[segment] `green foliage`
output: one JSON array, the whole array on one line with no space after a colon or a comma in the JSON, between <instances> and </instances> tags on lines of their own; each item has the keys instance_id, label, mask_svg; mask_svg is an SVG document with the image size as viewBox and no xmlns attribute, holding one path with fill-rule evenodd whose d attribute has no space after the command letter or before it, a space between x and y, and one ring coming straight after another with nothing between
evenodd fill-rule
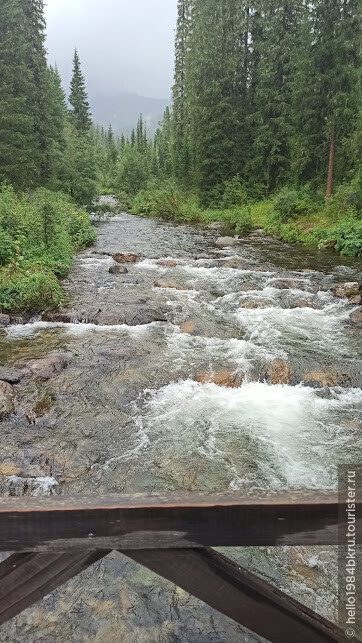
<instances>
[{"instance_id":1,"label":"green foliage","mask_svg":"<svg viewBox=\"0 0 362 643\"><path fill-rule=\"evenodd\" d=\"M319 227L315 228L313 232L313 238L317 241L320 248L331 247L338 251L343 255L352 256L362 256L362 221L357 219L355 210L351 209L346 212L345 216L338 221L337 224L327 229Z\"/></svg>"},{"instance_id":2,"label":"green foliage","mask_svg":"<svg viewBox=\"0 0 362 643\"><path fill-rule=\"evenodd\" d=\"M235 175L231 180L225 181L221 184L215 187L215 188L212 192L212 196L211 207L223 209L227 209L247 203L248 199L247 192L241 180L240 175Z\"/></svg>"},{"instance_id":3,"label":"green foliage","mask_svg":"<svg viewBox=\"0 0 362 643\"><path fill-rule=\"evenodd\" d=\"M52 301L52 290L55 298L60 291L55 275L64 276L70 268L73 252L93 242L96 236L86 211L75 209L68 196L62 193L55 193L43 188L37 190L33 193L17 196L11 187L3 186L0 191L0 264L3 268L0 273L1 292L0 307L7 309L33 308L35 304L42 308L44 301ZM27 288L29 292L28 299L26 293Z\"/></svg>"},{"instance_id":4,"label":"green foliage","mask_svg":"<svg viewBox=\"0 0 362 643\"><path fill-rule=\"evenodd\" d=\"M86 134L89 132L91 125L91 120L88 99L85 84L85 80L81 70L81 66L79 56L77 50L75 50L73 61L73 72L70 89L69 101L71 106L70 115L71 121L76 130L81 134Z\"/></svg>"}]
</instances>

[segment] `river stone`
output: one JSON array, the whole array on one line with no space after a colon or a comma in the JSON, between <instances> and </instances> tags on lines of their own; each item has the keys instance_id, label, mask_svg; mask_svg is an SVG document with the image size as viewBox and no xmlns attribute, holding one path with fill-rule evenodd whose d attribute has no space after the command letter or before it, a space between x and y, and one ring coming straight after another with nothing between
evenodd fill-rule
<instances>
[{"instance_id":1,"label":"river stone","mask_svg":"<svg viewBox=\"0 0 362 643\"><path fill-rule=\"evenodd\" d=\"M362 299L361 295L356 295L349 297L349 303L352 305L361 305L362 301Z\"/></svg>"},{"instance_id":2,"label":"river stone","mask_svg":"<svg viewBox=\"0 0 362 643\"><path fill-rule=\"evenodd\" d=\"M303 379L303 383L310 382L316 382L322 387L331 387L342 386L347 387L351 386L351 379L349 375L343 372L338 371L334 368L329 368L324 371L312 371L305 374Z\"/></svg>"},{"instance_id":3,"label":"river stone","mask_svg":"<svg viewBox=\"0 0 362 643\"><path fill-rule=\"evenodd\" d=\"M362 325L362 307L360 307L352 312L349 317L350 320L353 324Z\"/></svg>"},{"instance_id":4,"label":"river stone","mask_svg":"<svg viewBox=\"0 0 362 643\"><path fill-rule=\"evenodd\" d=\"M5 327L9 325L10 325L10 316L6 314L0 314L0 326Z\"/></svg>"},{"instance_id":5,"label":"river stone","mask_svg":"<svg viewBox=\"0 0 362 643\"><path fill-rule=\"evenodd\" d=\"M21 379L25 376L25 372L11 367L0 366L0 380L1 380L10 384L14 384L19 383Z\"/></svg>"},{"instance_id":6,"label":"river stone","mask_svg":"<svg viewBox=\"0 0 362 643\"><path fill-rule=\"evenodd\" d=\"M242 384L243 379L241 375L231 371L226 369L212 372L203 371L199 371L196 376L196 381L203 384L208 383L213 383L220 387L235 388L239 388Z\"/></svg>"},{"instance_id":7,"label":"river stone","mask_svg":"<svg viewBox=\"0 0 362 643\"><path fill-rule=\"evenodd\" d=\"M177 266L177 262L173 260L159 260L158 262L157 260L157 265L161 267L168 267L172 268Z\"/></svg>"},{"instance_id":8,"label":"river stone","mask_svg":"<svg viewBox=\"0 0 362 643\"><path fill-rule=\"evenodd\" d=\"M0 381L0 420L3 420L15 413L15 393L13 387L9 383L4 381Z\"/></svg>"},{"instance_id":9,"label":"river stone","mask_svg":"<svg viewBox=\"0 0 362 643\"><path fill-rule=\"evenodd\" d=\"M224 237L219 237L216 242L216 245L220 247L224 247L235 246L239 245L239 239L235 237L232 237L226 236Z\"/></svg>"},{"instance_id":10,"label":"river stone","mask_svg":"<svg viewBox=\"0 0 362 643\"><path fill-rule=\"evenodd\" d=\"M27 362L27 366L32 374L36 377L40 379L46 380L56 376L69 365L69 355L63 354L54 354L46 357L34 360Z\"/></svg>"},{"instance_id":11,"label":"river stone","mask_svg":"<svg viewBox=\"0 0 362 643\"><path fill-rule=\"evenodd\" d=\"M145 325L158 321L164 322L167 321L166 307L155 304L153 305L141 305L136 307L130 306L125 306L124 313L124 323L130 326Z\"/></svg>"},{"instance_id":12,"label":"river stone","mask_svg":"<svg viewBox=\"0 0 362 643\"><path fill-rule=\"evenodd\" d=\"M288 384L292 375L292 371L288 364L281 359L275 359L269 364L268 364L263 374L263 379L274 385L283 384ZM313 379L312 377L307 379Z\"/></svg>"},{"instance_id":13,"label":"river stone","mask_svg":"<svg viewBox=\"0 0 362 643\"><path fill-rule=\"evenodd\" d=\"M42 321L50 322L55 323L74 323L77 319L77 314L75 311L62 309L59 309L54 311L47 311L42 314Z\"/></svg>"},{"instance_id":14,"label":"river stone","mask_svg":"<svg viewBox=\"0 0 362 643\"><path fill-rule=\"evenodd\" d=\"M282 290L287 289L295 289L304 290L305 288L304 284L296 280L290 279L280 279L273 281L270 285L274 288Z\"/></svg>"},{"instance_id":15,"label":"river stone","mask_svg":"<svg viewBox=\"0 0 362 643\"><path fill-rule=\"evenodd\" d=\"M225 267L233 269L241 269L245 266L246 260L241 258L236 258L225 261L222 265Z\"/></svg>"},{"instance_id":16,"label":"river stone","mask_svg":"<svg viewBox=\"0 0 362 643\"><path fill-rule=\"evenodd\" d=\"M331 290L334 296L340 298L348 298L359 294L359 286L358 282L350 282L341 284L334 286Z\"/></svg>"},{"instance_id":17,"label":"river stone","mask_svg":"<svg viewBox=\"0 0 362 643\"><path fill-rule=\"evenodd\" d=\"M120 265L116 264L118 265L112 265L109 269L109 273L113 274L114 275L127 274L128 272L127 268L124 266Z\"/></svg>"},{"instance_id":18,"label":"river stone","mask_svg":"<svg viewBox=\"0 0 362 643\"><path fill-rule=\"evenodd\" d=\"M166 289L187 290L187 288L183 287L180 283L174 280L160 280L156 282L155 282L154 286L159 288Z\"/></svg>"},{"instance_id":19,"label":"river stone","mask_svg":"<svg viewBox=\"0 0 362 643\"><path fill-rule=\"evenodd\" d=\"M214 222L210 224L209 223L206 227L209 229L214 230L223 230L225 227L225 223L223 222Z\"/></svg>"},{"instance_id":20,"label":"river stone","mask_svg":"<svg viewBox=\"0 0 362 643\"><path fill-rule=\"evenodd\" d=\"M125 263L134 263L138 262L140 258L139 255L132 253L117 253L113 255L114 262L115 261L120 264Z\"/></svg>"},{"instance_id":21,"label":"river stone","mask_svg":"<svg viewBox=\"0 0 362 643\"><path fill-rule=\"evenodd\" d=\"M196 327L196 323L193 321L187 321L180 324L180 329L181 333L188 334L192 334L194 331Z\"/></svg>"},{"instance_id":22,"label":"river stone","mask_svg":"<svg viewBox=\"0 0 362 643\"><path fill-rule=\"evenodd\" d=\"M291 308L310 308L314 309L315 307L312 302L309 301L304 299L298 299L291 303Z\"/></svg>"}]
</instances>

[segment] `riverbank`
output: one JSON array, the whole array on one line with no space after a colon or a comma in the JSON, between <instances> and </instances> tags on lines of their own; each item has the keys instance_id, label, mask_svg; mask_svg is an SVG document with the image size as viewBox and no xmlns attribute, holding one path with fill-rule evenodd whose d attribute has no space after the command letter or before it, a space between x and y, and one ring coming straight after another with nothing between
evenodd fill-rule
<instances>
[{"instance_id":1,"label":"riverbank","mask_svg":"<svg viewBox=\"0 0 362 643\"><path fill-rule=\"evenodd\" d=\"M24 313L26 317L32 314L60 304L65 297L58 279L67 275L71 267L73 254L93 242L96 235L88 214L85 210L77 208L67 195L59 192L52 192L46 189L38 189L32 194L17 195L11 187L3 186L0 191L0 313L11 316Z\"/></svg>"},{"instance_id":2,"label":"riverbank","mask_svg":"<svg viewBox=\"0 0 362 643\"><path fill-rule=\"evenodd\" d=\"M362 221L360 204L353 190L356 188L352 185L340 188L331 202L326 206L323 201L314 201L306 190L284 189L271 198L253 202L243 195L239 186L237 193L225 194L215 201L217 207L201 208L195 196L187 196L172 186L141 191L131 202L131 213L158 217L179 222L210 224L214 222L223 222L230 231L240 234L256 229L261 229L267 234L278 240L321 248L331 248L345 256L362 256ZM244 205L236 205L244 201Z\"/></svg>"}]
</instances>

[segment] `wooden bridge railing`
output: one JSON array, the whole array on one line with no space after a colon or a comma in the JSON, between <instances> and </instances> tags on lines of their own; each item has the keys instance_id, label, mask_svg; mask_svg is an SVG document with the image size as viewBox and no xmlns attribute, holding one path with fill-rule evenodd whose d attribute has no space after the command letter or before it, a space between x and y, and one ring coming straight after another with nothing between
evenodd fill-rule
<instances>
[{"instance_id":1,"label":"wooden bridge railing","mask_svg":"<svg viewBox=\"0 0 362 643\"><path fill-rule=\"evenodd\" d=\"M250 493L248 494L182 494L119 496L30 498L18 499L0 498L0 552L15 552L0 565L0 625L19 613L111 551L116 550L166 578L242 625L274 643L307 643L346 642L346 634L335 625L211 548L221 546L337 545L339 529L337 493L326 491ZM357 516L361 515L362 502L359 497ZM354 636L350 641L360 640Z\"/></svg>"}]
</instances>

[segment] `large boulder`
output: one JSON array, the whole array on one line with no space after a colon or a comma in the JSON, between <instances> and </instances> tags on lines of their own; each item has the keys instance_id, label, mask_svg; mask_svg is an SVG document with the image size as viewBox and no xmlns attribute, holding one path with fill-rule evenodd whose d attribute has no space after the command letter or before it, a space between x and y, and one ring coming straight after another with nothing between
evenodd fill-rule
<instances>
[{"instance_id":1,"label":"large boulder","mask_svg":"<svg viewBox=\"0 0 362 643\"><path fill-rule=\"evenodd\" d=\"M241 375L237 373L225 369L222 370L209 372L207 371L199 371L196 376L196 381L203 384L208 383L213 383L220 387L233 388L239 388L242 384L243 379Z\"/></svg>"},{"instance_id":2,"label":"large boulder","mask_svg":"<svg viewBox=\"0 0 362 643\"><path fill-rule=\"evenodd\" d=\"M114 262L115 261L120 264L125 263L134 263L138 262L140 258L139 255L132 253L117 253L113 255Z\"/></svg>"},{"instance_id":3,"label":"large boulder","mask_svg":"<svg viewBox=\"0 0 362 643\"><path fill-rule=\"evenodd\" d=\"M109 273L113 274L114 275L127 274L128 272L127 268L124 266L117 264L116 265L112 265L109 269Z\"/></svg>"},{"instance_id":4,"label":"large boulder","mask_svg":"<svg viewBox=\"0 0 362 643\"><path fill-rule=\"evenodd\" d=\"M59 310L47 311L42 314L42 321L50 322L55 323L75 323L77 320L77 313L72 310L61 309L57 309Z\"/></svg>"},{"instance_id":5,"label":"large boulder","mask_svg":"<svg viewBox=\"0 0 362 643\"><path fill-rule=\"evenodd\" d=\"M14 384L19 383L21 379L27 374L22 370L10 367L0 366L0 380L6 382L10 384Z\"/></svg>"},{"instance_id":6,"label":"large boulder","mask_svg":"<svg viewBox=\"0 0 362 643\"><path fill-rule=\"evenodd\" d=\"M0 381L0 420L3 420L7 418L11 415L15 413L15 392L13 388L9 383L4 381Z\"/></svg>"},{"instance_id":7,"label":"large boulder","mask_svg":"<svg viewBox=\"0 0 362 643\"><path fill-rule=\"evenodd\" d=\"M358 282L347 282L347 283L335 285L331 290L334 296L340 298L348 298L359 295L359 290L360 290Z\"/></svg>"},{"instance_id":8,"label":"large boulder","mask_svg":"<svg viewBox=\"0 0 362 643\"><path fill-rule=\"evenodd\" d=\"M349 318L352 323L360 326L361 325L362 327L362 307L360 307L352 312L349 317Z\"/></svg>"},{"instance_id":9,"label":"large boulder","mask_svg":"<svg viewBox=\"0 0 362 643\"><path fill-rule=\"evenodd\" d=\"M17 475L12 475L5 478L4 482L0 485L0 489L3 495L12 497L33 496L51 496L59 493L59 483L52 477L41 477L35 478L21 477Z\"/></svg>"},{"instance_id":10,"label":"large boulder","mask_svg":"<svg viewBox=\"0 0 362 643\"><path fill-rule=\"evenodd\" d=\"M236 237L224 236L226 237L219 237L216 242L217 247L226 247L235 246L239 245L239 239Z\"/></svg>"}]
</instances>

